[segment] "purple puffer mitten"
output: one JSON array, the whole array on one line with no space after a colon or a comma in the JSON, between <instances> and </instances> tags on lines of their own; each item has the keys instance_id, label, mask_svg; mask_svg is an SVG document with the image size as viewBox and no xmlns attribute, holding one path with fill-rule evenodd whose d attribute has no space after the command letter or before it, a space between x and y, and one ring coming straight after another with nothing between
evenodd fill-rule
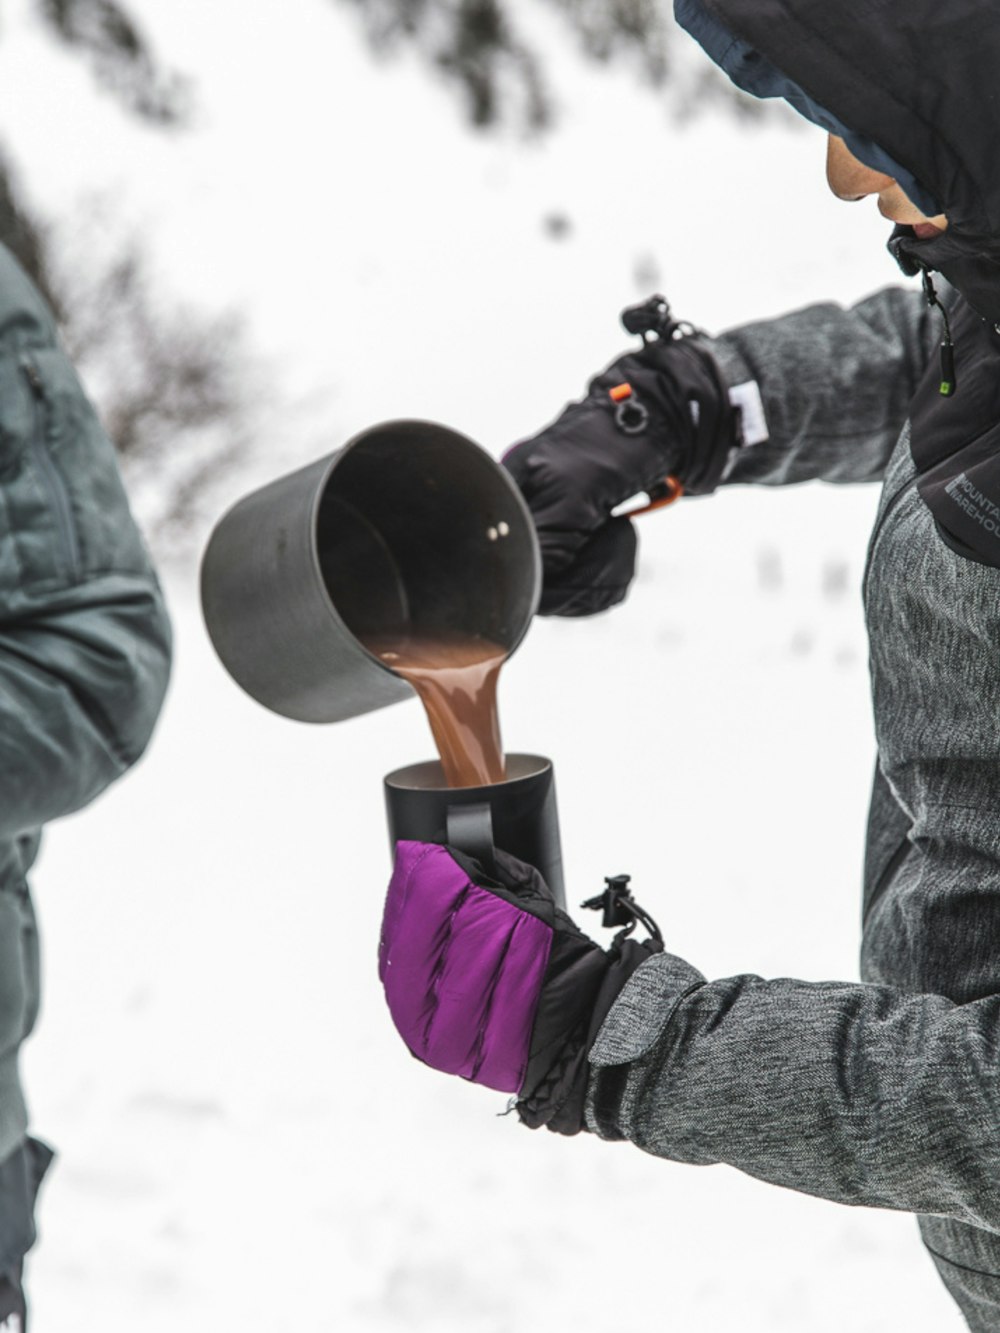
<instances>
[{"instance_id":1,"label":"purple puffer mitten","mask_svg":"<svg viewBox=\"0 0 1000 1333\"><path fill-rule=\"evenodd\" d=\"M526 1124L572 1134L582 1129L589 1049L611 1004L631 972L662 944L619 939L608 952L592 942L557 905L537 870L501 852L496 852L497 879L487 876L478 863L449 847L403 841L397 843L395 865L386 903L380 944L379 973L394 1024L413 1055L432 1067L516 1096L520 1117Z\"/></svg>"},{"instance_id":2,"label":"purple puffer mitten","mask_svg":"<svg viewBox=\"0 0 1000 1333\"><path fill-rule=\"evenodd\" d=\"M520 1089L526 1072L531 1030L552 942L550 925L471 881L468 873L443 846L401 841L386 905L380 953L380 975L395 1025L412 1053L432 1067L510 1094Z\"/></svg>"}]
</instances>

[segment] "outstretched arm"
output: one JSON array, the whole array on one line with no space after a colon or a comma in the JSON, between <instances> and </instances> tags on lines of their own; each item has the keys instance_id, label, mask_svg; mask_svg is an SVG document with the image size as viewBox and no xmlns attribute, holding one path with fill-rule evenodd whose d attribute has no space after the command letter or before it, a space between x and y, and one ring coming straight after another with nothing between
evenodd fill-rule
<instances>
[{"instance_id":1,"label":"outstretched arm","mask_svg":"<svg viewBox=\"0 0 1000 1333\"><path fill-rule=\"evenodd\" d=\"M605 1138L629 1140L653 1155L695 1164L726 1163L763 1180L842 1203L945 1215L986 1228L1000 1229L1000 1181L994 1168L1000 1151L1000 994L961 1004L935 994L910 994L885 986L769 980L747 975L710 983L683 961L663 954L644 963L628 983L592 1048L587 1116L589 1127Z\"/></svg>"},{"instance_id":2,"label":"outstretched arm","mask_svg":"<svg viewBox=\"0 0 1000 1333\"><path fill-rule=\"evenodd\" d=\"M541 612L575 616L605 609L624 598L634 571L636 534L630 518L615 515L622 502L639 493L705 495L726 482L788 483L813 479L846 482L881 478L905 421L909 404L938 340L938 323L920 293L889 287L848 310L832 304L815 305L774 320L747 325L709 340L675 319L661 297L624 311L623 323L644 341L591 380L585 399L569 405L546 429L510 449L504 460L532 510L545 566Z\"/></svg>"},{"instance_id":3,"label":"outstretched arm","mask_svg":"<svg viewBox=\"0 0 1000 1333\"><path fill-rule=\"evenodd\" d=\"M760 392L767 438L740 452L726 482L778 485L817 479L833 482L862 482L880 479L907 417L908 406L941 338L941 318L918 291L889 286L848 309L832 303L815 304L776 319L748 324L724 333L712 341L711 349L729 386L755 384Z\"/></svg>"}]
</instances>

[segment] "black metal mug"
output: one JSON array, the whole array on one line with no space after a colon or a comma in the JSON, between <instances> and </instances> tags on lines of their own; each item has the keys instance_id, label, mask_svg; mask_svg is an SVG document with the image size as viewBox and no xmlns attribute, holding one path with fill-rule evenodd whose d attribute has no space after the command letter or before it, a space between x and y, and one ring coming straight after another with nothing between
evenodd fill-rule
<instances>
[{"instance_id":1,"label":"black metal mug","mask_svg":"<svg viewBox=\"0 0 1000 1333\"><path fill-rule=\"evenodd\" d=\"M535 866L542 874L560 907L566 903L553 767L548 759L536 755L510 754L506 756L507 780L487 786L454 788L445 786L442 766L436 761L417 764L391 772L384 781L391 850L399 840L409 840L452 845L479 861L488 874L494 870L494 850L501 849Z\"/></svg>"}]
</instances>

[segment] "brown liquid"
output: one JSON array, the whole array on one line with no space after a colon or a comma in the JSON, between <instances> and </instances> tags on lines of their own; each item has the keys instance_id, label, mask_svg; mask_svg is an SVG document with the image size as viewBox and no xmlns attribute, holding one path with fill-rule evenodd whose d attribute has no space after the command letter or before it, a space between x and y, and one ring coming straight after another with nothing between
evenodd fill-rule
<instances>
[{"instance_id":1,"label":"brown liquid","mask_svg":"<svg viewBox=\"0 0 1000 1333\"><path fill-rule=\"evenodd\" d=\"M508 651L495 643L477 636L392 634L366 636L363 641L366 648L414 687L424 706L441 759L446 781L449 787L490 785L505 780L505 760L501 742L497 705L497 680Z\"/></svg>"}]
</instances>

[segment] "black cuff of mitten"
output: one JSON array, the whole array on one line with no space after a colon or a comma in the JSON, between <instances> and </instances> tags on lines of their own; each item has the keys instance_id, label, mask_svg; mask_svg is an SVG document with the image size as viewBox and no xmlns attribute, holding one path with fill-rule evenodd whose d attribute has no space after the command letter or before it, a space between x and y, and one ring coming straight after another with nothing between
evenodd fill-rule
<instances>
[{"instance_id":1,"label":"black cuff of mitten","mask_svg":"<svg viewBox=\"0 0 1000 1333\"><path fill-rule=\"evenodd\" d=\"M592 997L586 1013L576 1008L576 1022L569 1031L564 1030L560 1047L554 1056L544 1034L545 1018L540 1014L542 1031L537 1020L532 1056L517 1110L521 1122L531 1129L545 1127L555 1133L574 1135L586 1129L585 1106L590 1067L588 1058L589 1052L608 1014L630 976L654 954L662 951L662 944L656 938L639 943L629 939L605 952L591 943L591 951L577 960L577 968L582 964L582 990L589 991Z\"/></svg>"}]
</instances>

